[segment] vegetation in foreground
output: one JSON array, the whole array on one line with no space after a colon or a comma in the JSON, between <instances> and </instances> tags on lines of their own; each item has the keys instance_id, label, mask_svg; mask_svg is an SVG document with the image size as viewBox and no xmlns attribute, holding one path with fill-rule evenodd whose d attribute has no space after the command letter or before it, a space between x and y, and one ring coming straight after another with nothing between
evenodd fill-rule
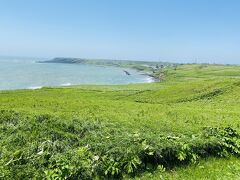
<instances>
[{"instance_id":1,"label":"vegetation in foreground","mask_svg":"<svg viewBox=\"0 0 240 180\"><path fill-rule=\"evenodd\" d=\"M211 179L212 180L224 180L228 179L235 180L239 179L240 175L240 162L238 158L234 157L230 157L228 158L209 158L204 160L200 160L199 162L186 167L175 168L169 171L164 171L166 172L159 171L154 173L148 172L144 173L141 177L135 177L135 179L147 180L151 179L153 180L166 179L170 179L174 180L176 179L197 180L195 179L207 180Z\"/></svg>"},{"instance_id":2,"label":"vegetation in foreground","mask_svg":"<svg viewBox=\"0 0 240 180\"><path fill-rule=\"evenodd\" d=\"M164 69L165 81L160 83L127 85L121 86L81 86L61 88L44 88L39 90L0 91L0 179L27 179L31 178L42 179L63 179L122 178L178 178L182 179L203 178L198 168L210 168L201 172L211 173L213 179L219 177L216 173L225 173L223 177L230 178L237 177L240 151L240 71L240 66L206 65L182 65L175 68L168 67ZM226 173L210 170L221 167L224 163L230 166Z\"/></svg>"}]
</instances>

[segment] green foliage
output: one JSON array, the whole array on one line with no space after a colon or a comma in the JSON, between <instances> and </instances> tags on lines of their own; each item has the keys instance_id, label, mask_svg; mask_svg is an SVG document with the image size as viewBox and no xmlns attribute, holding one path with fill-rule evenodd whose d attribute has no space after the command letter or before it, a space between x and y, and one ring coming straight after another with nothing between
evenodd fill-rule
<instances>
[{"instance_id":1,"label":"green foliage","mask_svg":"<svg viewBox=\"0 0 240 180\"><path fill-rule=\"evenodd\" d=\"M28 90L6 91L0 92L0 179L94 179L118 179L137 176L146 172L151 178L154 171L160 172L160 180L168 170L191 164L198 165L199 161L207 157L227 157L240 155L240 137L239 133L240 121L240 96L239 92L240 88L238 67L187 65L178 66L176 70L171 68L161 69L162 73L166 70L168 75L166 81L159 83L118 86L83 86L63 88L44 88L40 90Z\"/></svg>"},{"instance_id":2,"label":"green foliage","mask_svg":"<svg viewBox=\"0 0 240 180\"><path fill-rule=\"evenodd\" d=\"M176 136L177 135L166 136L162 134L147 136L141 133L125 133L124 135L120 132L128 132L123 128L119 131L118 127L113 127L111 123L95 121L85 124L83 120L76 120L72 121L60 119L56 117L47 115L31 116L24 116L11 110L12 115L10 116L8 111L1 111L0 117L12 117L7 120L17 119L18 124L15 124L15 133L12 134L11 128L6 130L1 134L9 137L7 142L1 141L1 176L6 178L21 177L34 177L50 179L74 179L78 177L85 179L96 177L120 178L125 174L132 176L144 171L150 171L174 167L181 164L196 163L199 158L209 156L219 156L240 155L240 134L235 130L231 128L205 128L201 133L197 134ZM21 136L21 143L14 141L16 136ZM111 132L111 136L106 135Z\"/></svg>"}]
</instances>

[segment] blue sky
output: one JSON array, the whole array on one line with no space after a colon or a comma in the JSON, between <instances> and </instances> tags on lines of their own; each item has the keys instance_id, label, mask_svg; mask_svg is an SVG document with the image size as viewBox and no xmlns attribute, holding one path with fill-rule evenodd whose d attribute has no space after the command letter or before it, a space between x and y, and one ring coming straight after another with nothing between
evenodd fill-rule
<instances>
[{"instance_id":1,"label":"blue sky","mask_svg":"<svg viewBox=\"0 0 240 180\"><path fill-rule=\"evenodd\" d=\"M58 56L73 57L98 58L123 59L156 60L178 62L199 62L222 63L240 63L240 0L37 0L0 0L0 55L17 56L52 57Z\"/></svg>"}]
</instances>

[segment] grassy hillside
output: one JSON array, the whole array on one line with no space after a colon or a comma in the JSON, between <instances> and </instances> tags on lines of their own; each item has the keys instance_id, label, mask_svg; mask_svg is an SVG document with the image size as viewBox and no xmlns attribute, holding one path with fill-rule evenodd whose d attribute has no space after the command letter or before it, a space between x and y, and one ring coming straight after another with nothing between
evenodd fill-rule
<instances>
[{"instance_id":1,"label":"grassy hillside","mask_svg":"<svg viewBox=\"0 0 240 180\"><path fill-rule=\"evenodd\" d=\"M34 177L41 179L45 177L52 179L63 178L74 179L79 176L83 179L96 178L143 178L154 177L189 179L196 177L204 178L198 168L207 166L205 172L210 173L213 179L217 177L216 173L223 173L225 177L234 177L235 170L216 171L212 170L220 167L221 161L226 164L234 162L239 170L240 140L240 66L208 65L180 65L176 68L167 67L154 73L158 74L164 74L165 80L159 83L109 86L80 86L60 88L45 88L37 90L0 91L0 178L7 179L26 179ZM226 159L229 156L235 156L230 159ZM225 159L217 159L224 156Z\"/></svg>"}]
</instances>

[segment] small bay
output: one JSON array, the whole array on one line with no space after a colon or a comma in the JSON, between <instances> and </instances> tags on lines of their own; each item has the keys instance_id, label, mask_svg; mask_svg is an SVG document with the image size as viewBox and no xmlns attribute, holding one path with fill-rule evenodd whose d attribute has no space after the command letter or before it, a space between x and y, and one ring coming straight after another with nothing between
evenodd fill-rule
<instances>
[{"instance_id":1,"label":"small bay","mask_svg":"<svg viewBox=\"0 0 240 180\"><path fill-rule=\"evenodd\" d=\"M144 75L137 71L132 69L126 69L132 75L126 75L123 68L112 67L108 66L102 66L88 65L78 64L44 63L37 63L37 61L45 60L46 59L30 58L18 58L0 57L0 90L23 89L37 89L42 87L51 86L65 86L87 84L107 84L105 85L118 84L143 83L151 81L148 76Z\"/></svg>"}]
</instances>

